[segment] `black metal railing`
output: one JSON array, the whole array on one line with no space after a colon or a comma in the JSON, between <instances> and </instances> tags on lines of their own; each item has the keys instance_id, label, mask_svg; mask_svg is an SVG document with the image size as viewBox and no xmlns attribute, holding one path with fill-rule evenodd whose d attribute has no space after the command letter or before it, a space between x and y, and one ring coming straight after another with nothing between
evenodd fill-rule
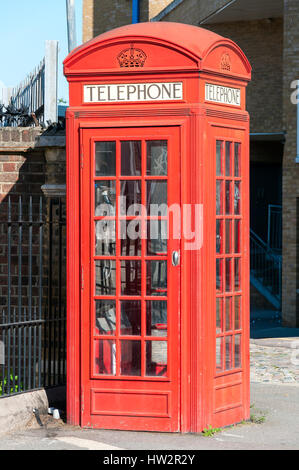
<instances>
[{"instance_id":1,"label":"black metal railing","mask_svg":"<svg viewBox=\"0 0 299 470\"><path fill-rule=\"evenodd\" d=\"M61 198L52 200L46 203L42 196L34 197L9 196L0 204L0 288L1 292L0 323L0 397L44 387L65 384L66 366L65 362L66 352L65 278L65 204Z\"/></svg>"}]
</instances>

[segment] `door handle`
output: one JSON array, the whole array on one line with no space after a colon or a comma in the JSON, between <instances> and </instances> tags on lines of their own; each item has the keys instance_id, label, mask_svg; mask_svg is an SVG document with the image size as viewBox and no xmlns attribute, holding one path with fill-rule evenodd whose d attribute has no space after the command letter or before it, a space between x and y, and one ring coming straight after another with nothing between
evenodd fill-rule
<instances>
[{"instance_id":1,"label":"door handle","mask_svg":"<svg viewBox=\"0 0 299 470\"><path fill-rule=\"evenodd\" d=\"M173 251L172 256L172 265L174 266L178 266L179 262L179 252L177 251Z\"/></svg>"}]
</instances>

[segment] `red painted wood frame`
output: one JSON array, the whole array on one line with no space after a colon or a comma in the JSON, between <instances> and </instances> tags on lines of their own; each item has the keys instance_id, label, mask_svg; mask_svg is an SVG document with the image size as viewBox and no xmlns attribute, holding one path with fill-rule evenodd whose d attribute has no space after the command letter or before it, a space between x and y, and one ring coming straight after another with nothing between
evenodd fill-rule
<instances>
[{"instance_id":1,"label":"red painted wood frame","mask_svg":"<svg viewBox=\"0 0 299 470\"><path fill-rule=\"evenodd\" d=\"M141 429L198 432L208 426L224 426L249 418L249 117L245 110L245 92L251 69L243 52L231 41L200 28L168 23L151 23L123 27L100 36L73 51L65 62L65 71L70 84L70 107L67 113L67 154L68 344L68 392L67 411L69 423L123 429ZM139 376L120 377L121 366L119 360L122 348L116 348L116 360L107 363L113 373L108 378L98 377L99 369L91 371L92 342L108 339L117 345L133 336L120 335L120 304L116 309L118 330L110 336L96 333L93 305L98 296L94 296L93 263L102 259L92 251L94 244L94 215L93 210L94 182L106 180L93 174L94 142L112 138L116 141L118 160L116 172L112 179L119 188L121 181L119 156L120 140L142 140L143 173L137 178L144 187L148 177L145 173L145 140L160 137L168 141L173 150L173 167L169 168L170 196L182 205L202 205L203 245L195 250L186 249L183 227L180 244L180 266L171 268L169 272L171 287L167 298L175 308L168 314L173 318L166 341L177 348L177 356L168 344L171 360L169 377L145 378L145 341L155 341L145 335L145 267L143 271L141 295L131 297L143 303L141 333L133 337L144 345ZM182 82L183 98L177 101L84 103L83 88L86 84L115 84L169 82ZM117 57L133 45L145 52L146 61L141 68L121 68ZM241 102L231 105L217 97L217 86L238 89ZM131 409L139 403L134 416L128 414L124 403L119 409L114 391L127 394ZM161 415L163 400L167 394L175 399L168 403L169 416ZM118 241L118 252L104 258L119 264L121 260ZM145 410L151 400L155 407L155 416L146 415ZM171 251L179 248L171 239L167 256L169 268ZM120 303L120 273L117 292L109 297ZM206 84L214 86L213 94L206 96ZM147 395L138 402L136 398L142 389ZM140 258L145 263L145 240ZM239 175L235 171L236 161L240 162ZM103 347L103 358L109 349ZM105 399L96 400L97 393ZM161 401L157 400L157 393L161 395ZM195 223L192 215L191 226Z\"/></svg>"},{"instance_id":2,"label":"red painted wood frame","mask_svg":"<svg viewBox=\"0 0 299 470\"><path fill-rule=\"evenodd\" d=\"M81 131L84 160L82 164L81 217L81 268L82 272L81 301L81 386L84 403L81 418L82 426L107 428L176 431L180 430L179 401L180 341L179 336L179 297L180 267L172 265L172 252L180 250L180 240L173 237L174 224L164 215L151 216L149 210L150 197L155 198L154 203L180 206L179 128L175 127L123 129L86 129ZM163 252L152 254L149 224L159 222L168 225L167 250L162 243ZM102 148L110 154L115 151L115 166L108 176L101 175L101 169L95 172L96 148ZM95 252L95 230L102 229L104 223L115 232L110 251L103 252L103 245L100 241L98 253ZM152 163L149 158L153 144L159 151L162 144L167 165L160 171L149 172ZM130 191L135 193L131 203L140 204L147 215L142 210L138 218L131 212L121 211L119 196L131 196ZM97 214L95 204L96 194L101 191L103 187L106 197L109 190L116 202L103 205L104 213ZM113 331L100 330L94 326L97 321L104 321L108 309L113 316L116 312L116 325ZM154 288L149 285L157 269L163 270L167 267L167 286ZM167 305L167 317L159 327L151 325L150 313L154 314L160 308L165 313ZM126 237L127 223L137 227L143 236L132 243ZM132 148L136 150L136 161L127 162L128 153ZM103 316L96 319L95 306L105 312L96 313ZM165 196L166 186L167 200L159 199L159 195ZM128 163L135 164L140 167L128 168ZM103 216L110 207L113 214ZM113 157L108 161L113 165ZM130 278L135 275L134 283Z\"/></svg>"},{"instance_id":3,"label":"red painted wood frame","mask_svg":"<svg viewBox=\"0 0 299 470\"><path fill-rule=\"evenodd\" d=\"M209 249L214 252L214 265L209 261L209 269L213 278L212 289L208 287L208 302L213 313L210 331L214 330L213 341L208 340L214 367L210 369L208 383L210 403L207 421L216 427L238 422L249 418L249 258L249 164L248 129L247 125L228 124L224 121L218 122L209 122L209 149L211 157L207 170L214 177L211 186L213 196L207 204L216 216L209 226L214 234L213 243Z\"/></svg>"}]
</instances>

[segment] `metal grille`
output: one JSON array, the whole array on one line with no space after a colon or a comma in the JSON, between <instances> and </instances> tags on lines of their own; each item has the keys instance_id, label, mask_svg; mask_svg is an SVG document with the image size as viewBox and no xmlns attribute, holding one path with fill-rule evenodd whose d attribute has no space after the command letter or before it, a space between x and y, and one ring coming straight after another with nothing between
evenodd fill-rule
<instances>
[{"instance_id":1,"label":"metal grille","mask_svg":"<svg viewBox=\"0 0 299 470\"><path fill-rule=\"evenodd\" d=\"M25 198L20 196L9 196L1 203L0 210L0 281L1 297L0 330L0 397L48 386L64 384L66 370L65 359L66 353L65 288L65 205L62 199L52 199L47 204L41 196Z\"/></svg>"}]
</instances>

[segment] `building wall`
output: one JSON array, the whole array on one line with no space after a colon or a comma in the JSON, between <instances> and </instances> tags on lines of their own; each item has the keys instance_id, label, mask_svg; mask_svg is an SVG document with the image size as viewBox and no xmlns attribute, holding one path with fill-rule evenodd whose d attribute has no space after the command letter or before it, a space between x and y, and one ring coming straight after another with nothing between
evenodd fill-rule
<instances>
[{"instance_id":1,"label":"building wall","mask_svg":"<svg viewBox=\"0 0 299 470\"><path fill-rule=\"evenodd\" d=\"M279 18L268 20L247 21L209 25L205 25L205 27L223 36L231 39L239 45L248 58L252 67L252 79L247 88L247 108L250 114L250 131L254 133L259 132L280 132L283 130L282 115L282 88L283 82L282 78L283 70L283 20Z\"/></svg>"},{"instance_id":2,"label":"building wall","mask_svg":"<svg viewBox=\"0 0 299 470\"><path fill-rule=\"evenodd\" d=\"M282 284L283 300L282 298L283 318L285 325L290 326L299 326L299 311L298 298L299 280L297 276L298 270L296 264L299 260L299 252L298 239L296 235L296 230L298 234L299 215L297 211L297 198L299 198L299 164L295 164L296 150L296 105L291 102L291 94L294 90L290 88L291 82L296 79L299 79L299 5L297 0L285 0L284 28L283 77L283 105L284 127L287 131L284 151L283 164L283 261Z\"/></svg>"},{"instance_id":3,"label":"building wall","mask_svg":"<svg viewBox=\"0 0 299 470\"><path fill-rule=\"evenodd\" d=\"M296 106L290 101L291 90L290 85L293 80L298 79L299 63L299 7L298 0L284 0L284 18L279 18L216 24L205 24L204 27L233 40L243 49L253 67L252 82L248 85L247 100L247 108L251 116L251 133L267 133L286 132L286 140L283 159L283 253L282 300L283 320L286 325L292 326L299 325L299 297L295 290L299 290L298 267L295 259L299 260L298 235L299 218L297 200L299 196L299 165L294 162L296 155ZM160 0L148 2L144 0L141 4L141 20L146 21L168 5L177 5L162 20L198 25L200 21L206 18L214 11L226 4L227 0L212 0L208 2L196 0L185 0L181 2L172 2ZM131 22L131 2L113 0L102 2L102 11L94 14L94 22L89 15L94 4L99 3L95 0L84 0L84 14L87 18L83 21L86 40L105 30Z\"/></svg>"}]
</instances>

